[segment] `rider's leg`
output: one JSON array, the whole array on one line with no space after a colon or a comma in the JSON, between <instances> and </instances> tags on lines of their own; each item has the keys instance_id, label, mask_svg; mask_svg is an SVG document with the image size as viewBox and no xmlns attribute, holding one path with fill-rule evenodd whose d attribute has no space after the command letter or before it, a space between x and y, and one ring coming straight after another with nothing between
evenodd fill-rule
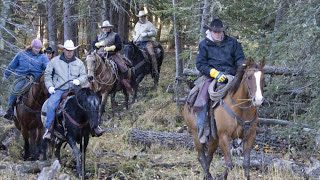
<instances>
[{"instance_id":1,"label":"rider's leg","mask_svg":"<svg viewBox=\"0 0 320 180\"><path fill-rule=\"evenodd\" d=\"M158 76L158 67L155 52L154 54L154 49L152 43L153 42L147 42L147 43L146 47L148 52L150 55L152 59L152 67L154 75Z\"/></svg>"},{"instance_id":2,"label":"rider's leg","mask_svg":"<svg viewBox=\"0 0 320 180\"><path fill-rule=\"evenodd\" d=\"M47 114L45 128L46 130L44 136L43 134L43 139L50 139L51 137L51 133L49 131L51 125L55 117L55 112L61 100L61 98L62 94L66 91L60 90L55 90L57 91L53 94L51 94L48 100L47 107Z\"/></svg>"},{"instance_id":3,"label":"rider's leg","mask_svg":"<svg viewBox=\"0 0 320 180\"><path fill-rule=\"evenodd\" d=\"M13 109L15 105L15 103L17 96L11 93L9 97L8 106L8 108L6 114L5 113L4 118L11 120L13 115ZM23 87L25 83L25 80L23 80L19 81L19 82L15 84L14 89L15 92L20 91Z\"/></svg>"}]
</instances>

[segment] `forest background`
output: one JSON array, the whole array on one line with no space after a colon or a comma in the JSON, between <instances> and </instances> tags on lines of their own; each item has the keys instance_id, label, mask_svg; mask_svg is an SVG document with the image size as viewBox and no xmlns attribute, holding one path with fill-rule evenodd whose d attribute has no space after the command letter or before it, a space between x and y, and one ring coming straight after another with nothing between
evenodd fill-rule
<instances>
[{"instance_id":1,"label":"forest background","mask_svg":"<svg viewBox=\"0 0 320 180\"><path fill-rule=\"evenodd\" d=\"M262 117L287 120L293 122L307 124L314 127L313 131L308 132L311 137L319 134L320 118L320 83L319 79L320 59L320 2L316 0L186 0L113 0L107 1L95 0L0 0L0 57L1 73L17 52L29 45L32 39L38 38L43 41L45 47L51 46L58 53L57 45L68 39L72 39L76 45L81 45L76 55L84 60L83 47L90 51L92 43L100 31L99 27L104 20L109 20L114 26L113 30L118 33L124 42L132 40L132 29L138 20L136 16L139 10L146 10L149 15L148 19L157 27L158 34L155 40L161 43L172 56L176 55L176 61L175 76L182 76L183 67L194 68L195 55L199 40L203 39L204 25L209 23L214 18L221 18L227 28L226 33L236 38L242 44L246 57L250 56L258 60L265 56L268 65L286 67L295 70L289 75L267 75L265 93L269 107L262 110ZM8 95L10 89L7 85L2 83L0 90L0 96L1 108L5 109ZM296 129L286 129L291 134L295 135ZM314 141L310 141L309 148L315 145Z\"/></svg>"}]
</instances>

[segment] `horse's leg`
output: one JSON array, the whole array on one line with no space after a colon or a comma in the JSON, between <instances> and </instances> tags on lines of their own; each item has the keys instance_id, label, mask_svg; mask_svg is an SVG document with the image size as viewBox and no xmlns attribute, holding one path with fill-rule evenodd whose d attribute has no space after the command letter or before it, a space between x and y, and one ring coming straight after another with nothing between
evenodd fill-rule
<instances>
[{"instance_id":1,"label":"horse's leg","mask_svg":"<svg viewBox=\"0 0 320 180\"><path fill-rule=\"evenodd\" d=\"M227 179L228 173L231 169L232 169L233 165L230 152L230 147L229 138L225 135L219 137L219 141L221 150L224 155L225 165L225 170L223 174L219 177L217 178L220 179Z\"/></svg>"},{"instance_id":2,"label":"horse's leg","mask_svg":"<svg viewBox=\"0 0 320 180\"><path fill-rule=\"evenodd\" d=\"M212 176L209 170L210 166L210 163L207 162L210 162L211 162L212 158L208 161L207 156L205 154L205 145L200 143L197 137L197 135L194 137L193 138L195 145L196 148L198 153L198 159L204 171L205 175L205 179L208 180L213 180Z\"/></svg>"},{"instance_id":3,"label":"horse's leg","mask_svg":"<svg viewBox=\"0 0 320 180\"><path fill-rule=\"evenodd\" d=\"M112 118L114 118L116 109L117 108L117 104L115 100L116 92L112 92L110 97L111 105Z\"/></svg>"},{"instance_id":4,"label":"horse's leg","mask_svg":"<svg viewBox=\"0 0 320 180\"><path fill-rule=\"evenodd\" d=\"M82 147L82 141L80 144L81 160L81 164L83 164L84 168L83 166L84 175L85 173L85 169L86 155L86 149L89 142L89 133L88 135L84 137L84 147ZM84 149L84 152L81 151ZM82 156L83 154L83 158Z\"/></svg>"},{"instance_id":5,"label":"horse's leg","mask_svg":"<svg viewBox=\"0 0 320 180\"><path fill-rule=\"evenodd\" d=\"M102 121L102 116L105 111L107 100L108 95L109 94L105 93L101 95L103 96L102 97L101 104L99 114L99 123L103 122Z\"/></svg>"},{"instance_id":6,"label":"horse's leg","mask_svg":"<svg viewBox=\"0 0 320 180\"><path fill-rule=\"evenodd\" d=\"M79 150L74 139L72 138L74 137L67 136L67 141L68 143L71 147L73 151L76 161L76 171L78 175L81 175L81 166L79 156Z\"/></svg>"},{"instance_id":7,"label":"horse's leg","mask_svg":"<svg viewBox=\"0 0 320 180\"><path fill-rule=\"evenodd\" d=\"M206 158L208 166L210 167L210 165L212 161L214 152L217 150L218 144L218 140L212 140L214 139L212 137L209 138L212 138L210 141L209 139L208 145L208 149L207 158Z\"/></svg>"},{"instance_id":8,"label":"horse's leg","mask_svg":"<svg viewBox=\"0 0 320 180\"><path fill-rule=\"evenodd\" d=\"M54 146L55 150L55 156L59 161L61 164L61 160L60 153L61 147L63 143L62 141L57 142L59 143L54 142L55 148Z\"/></svg>"},{"instance_id":9,"label":"horse's leg","mask_svg":"<svg viewBox=\"0 0 320 180\"><path fill-rule=\"evenodd\" d=\"M137 85L133 87L133 91L132 98L130 104L133 104L137 98L138 86L139 85Z\"/></svg>"},{"instance_id":10,"label":"horse's leg","mask_svg":"<svg viewBox=\"0 0 320 180\"><path fill-rule=\"evenodd\" d=\"M244 156L243 167L245 171L245 175L247 178L247 180L251 179L250 178L250 153L256 138L256 130L251 130L253 131L250 131L245 139L243 144Z\"/></svg>"},{"instance_id":11,"label":"horse's leg","mask_svg":"<svg viewBox=\"0 0 320 180\"><path fill-rule=\"evenodd\" d=\"M128 103L129 105L129 95L125 87L123 87L122 90L125 97L124 105L127 111L129 108Z\"/></svg>"},{"instance_id":12,"label":"horse's leg","mask_svg":"<svg viewBox=\"0 0 320 180\"><path fill-rule=\"evenodd\" d=\"M23 159L26 160L30 157L30 151L29 147L30 149L29 138L29 133L22 125L21 128L21 132L24 139L24 154Z\"/></svg>"}]
</instances>

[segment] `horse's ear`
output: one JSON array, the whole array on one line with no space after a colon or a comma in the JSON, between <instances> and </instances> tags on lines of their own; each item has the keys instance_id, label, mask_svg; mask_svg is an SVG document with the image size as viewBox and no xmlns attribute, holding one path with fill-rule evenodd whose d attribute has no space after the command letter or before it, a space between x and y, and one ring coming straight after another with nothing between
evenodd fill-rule
<instances>
[{"instance_id":1,"label":"horse's ear","mask_svg":"<svg viewBox=\"0 0 320 180\"><path fill-rule=\"evenodd\" d=\"M85 55L89 55L89 53L85 48L84 51Z\"/></svg>"},{"instance_id":2,"label":"horse's ear","mask_svg":"<svg viewBox=\"0 0 320 180\"><path fill-rule=\"evenodd\" d=\"M254 61L252 57L250 57L247 59L246 66L249 67L252 63L253 65Z\"/></svg>"},{"instance_id":3,"label":"horse's ear","mask_svg":"<svg viewBox=\"0 0 320 180\"><path fill-rule=\"evenodd\" d=\"M265 65L265 60L266 62L265 57L263 57L260 62L260 65L262 69Z\"/></svg>"}]
</instances>

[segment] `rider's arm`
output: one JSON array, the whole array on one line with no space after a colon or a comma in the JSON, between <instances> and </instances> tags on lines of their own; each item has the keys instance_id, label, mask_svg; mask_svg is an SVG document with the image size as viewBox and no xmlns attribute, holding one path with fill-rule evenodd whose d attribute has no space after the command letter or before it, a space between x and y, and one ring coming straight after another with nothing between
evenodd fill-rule
<instances>
[{"instance_id":1,"label":"rider's arm","mask_svg":"<svg viewBox=\"0 0 320 180\"><path fill-rule=\"evenodd\" d=\"M7 68L5 72L4 73L4 77L7 78L11 75L12 71L16 71L15 70L19 65L19 60L21 57L21 52L19 52L10 63Z\"/></svg>"},{"instance_id":2,"label":"rider's arm","mask_svg":"<svg viewBox=\"0 0 320 180\"><path fill-rule=\"evenodd\" d=\"M147 33L147 37L155 37L157 33L157 31L154 25L150 22L148 24L148 31L145 33Z\"/></svg>"},{"instance_id":3,"label":"rider's arm","mask_svg":"<svg viewBox=\"0 0 320 180\"><path fill-rule=\"evenodd\" d=\"M242 47L241 43L240 43L237 41L236 40L234 47L235 48L234 52L234 56L237 67L238 69L238 67L242 67L245 62L245 57Z\"/></svg>"},{"instance_id":4,"label":"rider's arm","mask_svg":"<svg viewBox=\"0 0 320 180\"><path fill-rule=\"evenodd\" d=\"M199 71L203 74L209 77L210 77L210 71L212 68L208 63L208 57L207 48L205 40L204 40L200 42L198 49L198 51L196 59L196 66Z\"/></svg>"},{"instance_id":5,"label":"rider's arm","mask_svg":"<svg viewBox=\"0 0 320 180\"><path fill-rule=\"evenodd\" d=\"M44 73L44 77L45 85L47 89L50 87L54 87L52 79L53 79L53 69L54 69L53 67L54 59L52 59L47 66Z\"/></svg>"},{"instance_id":6,"label":"rider's arm","mask_svg":"<svg viewBox=\"0 0 320 180\"><path fill-rule=\"evenodd\" d=\"M117 47L116 48L114 51L116 52L121 50L122 48L122 42L120 36L117 34L115 37L115 44L113 44Z\"/></svg>"},{"instance_id":7,"label":"rider's arm","mask_svg":"<svg viewBox=\"0 0 320 180\"><path fill-rule=\"evenodd\" d=\"M79 77L80 78L76 78L80 81L80 85L83 85L87 83L88 81L88 79L85 67L82 61L80 60L79 60L81 64L80 68Z\"/></svg>"}]
</instances>

